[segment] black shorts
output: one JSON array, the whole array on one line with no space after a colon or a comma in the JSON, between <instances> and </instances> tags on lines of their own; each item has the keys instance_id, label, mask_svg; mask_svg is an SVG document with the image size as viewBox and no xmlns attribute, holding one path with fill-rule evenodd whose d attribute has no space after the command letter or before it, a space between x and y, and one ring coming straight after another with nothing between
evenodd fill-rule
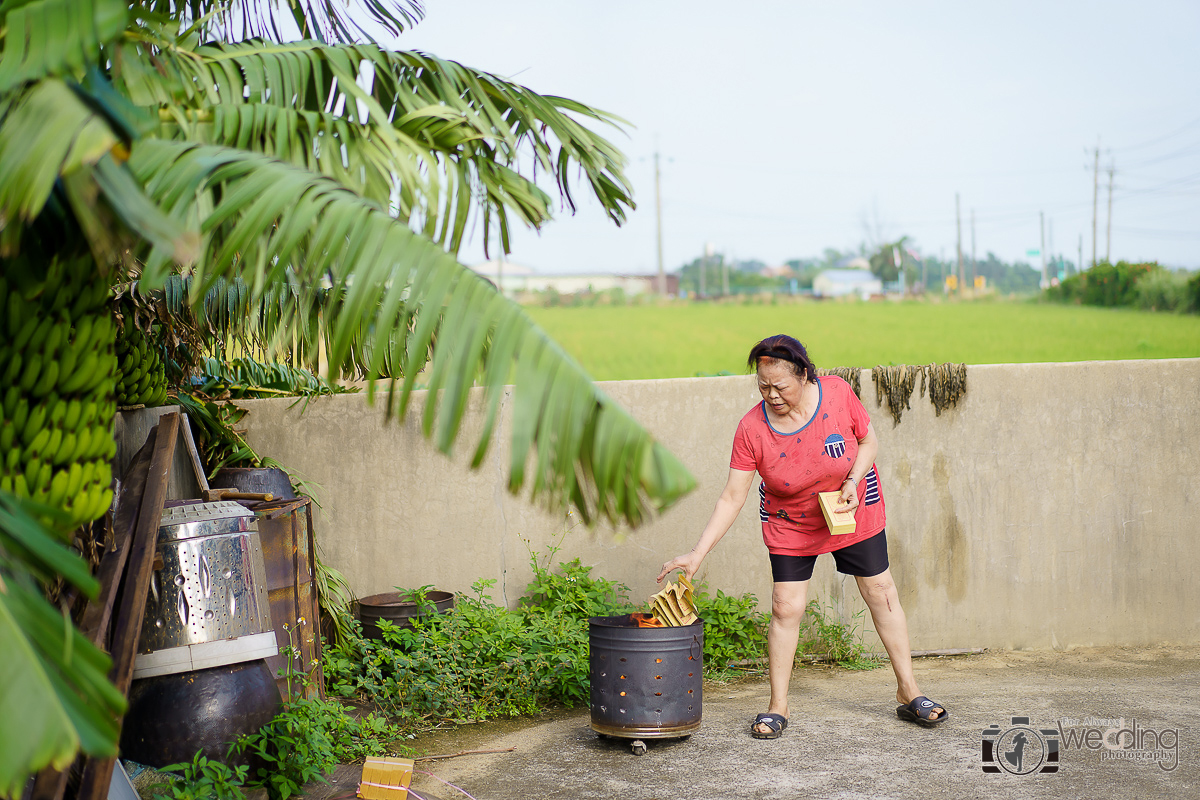
<instances>
[{"instance_id":1,"label":"black shorts","mask_svg":"<svg viewBox=\"0 0 1200 800\"><path fill-rule=\"evenodd\" d=\"M885 529L867 539L837 550L832 551L837 571L844 574L862 577L871 577L882 573L889 568ZM769 554L774 582L786 582L807 581L811 579L817 555L800 556Z\"/></svg>"}]
</instances>

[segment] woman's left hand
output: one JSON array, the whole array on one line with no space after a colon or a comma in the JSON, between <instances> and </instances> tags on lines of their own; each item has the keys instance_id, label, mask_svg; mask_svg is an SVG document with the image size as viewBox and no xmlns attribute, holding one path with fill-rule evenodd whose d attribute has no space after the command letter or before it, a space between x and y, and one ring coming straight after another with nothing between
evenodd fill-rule
<instances>
[{"instance_id":1,"label":"woman's left hand","mask_svg":"<svg viewBox=\"0 0 1200 800\"><path fill-rule=\"evenodd\" d=\"M858 507L859 503L858 495L856 486L851 480L847 480L843 483L841 492L838 501L839 505L838 512L850 511L852 512Z\"/></svg>"}]
</instances>

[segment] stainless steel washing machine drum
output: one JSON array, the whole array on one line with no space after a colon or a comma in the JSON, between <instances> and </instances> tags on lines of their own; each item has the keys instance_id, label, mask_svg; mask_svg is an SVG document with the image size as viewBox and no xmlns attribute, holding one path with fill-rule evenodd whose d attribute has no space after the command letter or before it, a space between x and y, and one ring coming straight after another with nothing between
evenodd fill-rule
<instances>
[{"instance_id":1,"label":"stainless steel washing machine drum","mask_svg":"<svg viewBox=\"0 0 1200 800\"><path fill-rule=\"evenodd\" d=\"M270 616L263 557L253 513L233 501L191 504L164 509L158 534L157 551L135 664L134 679L176 673L271 657L278 652Z\"/></svg>"}]
</instances>

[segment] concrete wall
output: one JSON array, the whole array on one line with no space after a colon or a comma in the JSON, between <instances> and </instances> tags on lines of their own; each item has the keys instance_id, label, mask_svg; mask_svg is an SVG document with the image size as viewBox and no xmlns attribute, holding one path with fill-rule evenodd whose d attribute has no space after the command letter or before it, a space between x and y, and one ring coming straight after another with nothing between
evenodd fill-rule
<instances>
[{"instance_id":1,"label":"concrete wall","mask_svg":"<svg viewBox=\"0 0 1200 800\"><path fill-rule=\"evenodd\" d=\"M1196 641L1200 632L1200 584L1195 575L1200 546L1194 514L1200 495L1200 359L969 367L967 396L940 418L917 391L899 426L877 404L869 372L863 372L863 396L882 444L878 460L886 502L892 567L909 617L913 649L973 647L1033 648ZM692 468L700 487L661 518L624 536L604 527L592 533L561 515L551 515L505 493L503 430L484 468L474 473L464 468L480 425L471 414L456 458L440 456L420 435L416 425L423 396L405 423L384 425L380 406L368 407L362 395L321 398L302 410L290 400L246 401L249 442L320 486L317 536L330 563L345 572L360 595L423 584L465 592L477 578L497 578L496 599L513 604L530 578L529 553L561 540L560 558L579 557L598 574L628 583L635 601L650 595L661 563L693 546L723 485L735 423L758 399L752 376L606 383L603 387ZM737 522L700 570L711 591L754 592L766 603L772 583L752 496ZM819 561L811 595L849 615L862 607L854 582L833 572L831 557Z\"/></svg>"}]
</instances>

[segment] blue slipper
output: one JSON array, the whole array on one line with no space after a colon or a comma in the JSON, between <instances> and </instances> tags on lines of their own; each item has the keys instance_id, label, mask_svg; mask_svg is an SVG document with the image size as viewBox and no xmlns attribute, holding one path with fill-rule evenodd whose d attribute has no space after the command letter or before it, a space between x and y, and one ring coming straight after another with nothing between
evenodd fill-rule
<instances>
[{"instance_id":1,"label":"blue slipper","mask_svg":"<svg viewBox=\"0 0 1200 800\"><path fill-rule=\"evenodd\" d=\"M949 712L942 705L931 700L924 696L918 696L904 706L897 707L896 712L898 717L903 720L916 723L925 727L932 727L940 724L949 718ZM939 715L935 718L930 718L935 711Z\"/></svg>"},{"instance_id":2,"label":"blue slipper","mask_svg":"<svg viewBox=\"0 0 1200 800\"><path fill-rule=\"evenodd\" d=\"M754 722L751 726L751 732L753 737L759 739L774 739L779 738L781 734L788 724L787 718L776 714L765 713L758 714ZM765 726L769 729L770 733L762 733L755 728L760 724Z\"/></svg>"}]
</instances>

